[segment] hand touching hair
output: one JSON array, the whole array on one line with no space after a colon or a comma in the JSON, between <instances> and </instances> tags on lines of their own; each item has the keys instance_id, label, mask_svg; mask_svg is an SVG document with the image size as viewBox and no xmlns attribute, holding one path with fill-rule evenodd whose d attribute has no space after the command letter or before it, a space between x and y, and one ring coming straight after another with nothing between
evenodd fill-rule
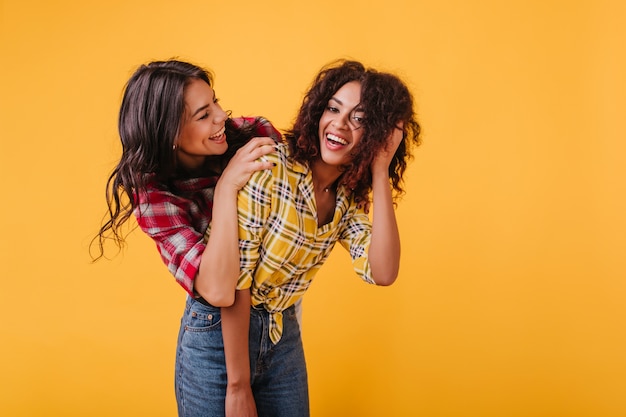
<instances>
[{"instance_id":1,"label":"hand touching hair","mask_svg":"<svg viewBox=\"0 0 626 417\"><path fill-rule=\"evenodd\" d=\"M285 135L292 156L296 161L309 164L320 155L318 131L320 119L329 100L344 84L353 81L361 82L361 107L364 114L362 126L364 133L358 147L352 155L351 163L342 167L344 172L339 182L353 191L353 197L358 201L368 201L372 181L370 168L373 160L386 146L388 137L399 126L403 131L403 137L389 165L389 174L395 197L404 193L402 178L408 162L412 157L412 149L420 144L420 127L415 114L413 97L405 83L395 75L368 68L356 61L340 60L323 68L315 78L310 88L305 95L293 126Z\"/></svg>"}]
</instances>

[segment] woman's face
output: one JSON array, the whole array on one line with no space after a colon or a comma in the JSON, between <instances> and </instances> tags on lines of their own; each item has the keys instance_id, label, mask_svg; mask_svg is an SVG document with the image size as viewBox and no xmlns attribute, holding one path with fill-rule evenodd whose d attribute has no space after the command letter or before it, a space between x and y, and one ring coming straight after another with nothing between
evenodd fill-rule
<instances>
[{"instance_id":1,"label":"woman's face","mask_svg":"<svg viewBox=\"0 0 626 417\"><path fill-rule=\"evenodd\" d=\"M337 166L349 163L352 159L351 153L358 145L363 135L362 121L364 114L360 107L361 95L361 83L357 81L352 81L343 85L330 99L320 119L319 128L319 134L321 157L326 164Z\"/></svg>"},{"instance_id":2,"label":"woman's face","mask_svg":"<svg viewBox=\"0 0 626 417\"><path fill-rule=\"evenodd\" d=\"M177 155L180 162L189 168L199 167L204 161L206 156L215 155L220 155L226 152L228 146L225 133L225 123L227 116L219 104L214 91L205 81L198 79L193 79L186 87L184 92L185 110L179 134L176 141Z\"/></svg>"}]
</instances>

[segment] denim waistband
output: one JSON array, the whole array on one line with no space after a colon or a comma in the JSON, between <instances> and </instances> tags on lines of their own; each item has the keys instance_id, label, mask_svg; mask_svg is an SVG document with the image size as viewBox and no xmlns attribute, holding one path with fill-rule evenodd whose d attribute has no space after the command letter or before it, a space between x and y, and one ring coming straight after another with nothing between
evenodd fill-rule
<instances>
[{"instance_id":1,"label":"denim waistband","mask_svg":"<svg viewBox=\"0 0 626 417\"><path fill-rule=\"evenodd\" d=\"M193 300L198 302L206 306L214 308L219 308L214 306L207 301L203 298L203 297L199 296L196 298L192 298ZM265 309L265 305L264 304L260 304L255 306L251 306L251 309L261 312L265 312L269 314L273 314L271 313ZM290 312L291 310L295 310L295 304L293 304L280 312L284 314Z\"/></svg>"}]
</instances>

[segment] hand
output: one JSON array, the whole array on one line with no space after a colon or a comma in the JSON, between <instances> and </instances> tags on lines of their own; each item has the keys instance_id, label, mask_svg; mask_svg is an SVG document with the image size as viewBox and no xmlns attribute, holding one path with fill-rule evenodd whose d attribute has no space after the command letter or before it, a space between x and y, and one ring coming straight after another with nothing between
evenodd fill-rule
<instances>
[{"instance_id":1,"label":"hand","mask_svg":"<svg viewBox=\"0 0 626 417\"><path fill-rule=\"evenodd\" d=\"M386 143L383 149L375 156L371 167L373 172L380 170L384 172L387 172L394 155L403 139L403 122L400 122L392 131L386 139Z\"/></svg>"},{"instance_id":2,"label":"hand","mask_svg":"<svg viewBox=\"0 0 626 417\"><path fill-rule=\"evenodd\" d=\"M228 385L226 394L225 413L225 417L258 417L256 407L250 386L237 388L233 388Z\"/></svg>"},{"instance_id":3,"label":"hand","mask_svg":"<svg viewBox=\"0 0 626 417\"><path fill-rule=\"evenodd\" d=\"M239 149L229 162L227 166L222 173L219 182L223 185L231 186L237 191L244 187L250 178L253 172L273 168L273 163L259 160L259 158L270 153L275 150L276 143L272 138L266 137L255 137L249 141L246 145Z\"/></svg>"},{"instance_id":4,"label":"hand","mask_svg":"<svg viewBox=\"0 0 626 417\"><path fill-rule=\"evenodd\" d=\"M361 200L363 201L358 201L357 206L357 208L362 209L364 209L365 214L369 214L369 210L371 205L371 201L369 200Z\"/></svg>"}]
</instances>

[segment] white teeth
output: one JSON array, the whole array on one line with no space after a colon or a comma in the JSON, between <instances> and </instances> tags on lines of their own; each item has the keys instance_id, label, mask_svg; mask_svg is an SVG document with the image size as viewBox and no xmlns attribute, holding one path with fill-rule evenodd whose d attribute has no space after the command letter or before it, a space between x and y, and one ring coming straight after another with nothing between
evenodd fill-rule
<instances>
[{"instance_id":1,"label":"white teeth","mask_svg":"<svg viewBox=\"0 0 626 417\"><path fill-rule=\"evenodd\" d=\"M219 132L214 135L210 136L209 139L213 139L218 137L222 135L225 131L225 127L223 127Z\"/></svg>"},{"instance_id":2,"label":"white teeth","mask_svg":"<svg viewBox=\"0 0 626 417\"><path fill-rule=\"evenodd\" d=\"M331 141L339 143L343 145L347 145L348 142L341 138L333 134L329 134L331 133L327 134L327 139L331 140Z\"/></svg>"}]
</instances>

